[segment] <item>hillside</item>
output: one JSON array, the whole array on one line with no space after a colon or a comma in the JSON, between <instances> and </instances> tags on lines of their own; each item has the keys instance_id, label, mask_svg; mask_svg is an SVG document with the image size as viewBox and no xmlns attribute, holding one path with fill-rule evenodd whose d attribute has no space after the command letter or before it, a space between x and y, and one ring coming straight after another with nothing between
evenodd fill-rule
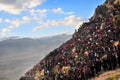
<instances>
[{"instance_id":1,"label":"hillside","mask_svg":"<svg viewBox=\"0 0 120 80\"><path fill-rule=\"evenodd\" d=\"M58 48L51 52L42 60L30 70L22 77L21 78L20 80L87 80L94 77L99 75L101 72L105 71L114 70L119 65L120 67L120 3L116 1L119 1L120 0L106 0L104 4L97 7L94 14L90 19L89 22L83 23L79 28L73 35L72 38Z\"/></svg>"}]
</instances>

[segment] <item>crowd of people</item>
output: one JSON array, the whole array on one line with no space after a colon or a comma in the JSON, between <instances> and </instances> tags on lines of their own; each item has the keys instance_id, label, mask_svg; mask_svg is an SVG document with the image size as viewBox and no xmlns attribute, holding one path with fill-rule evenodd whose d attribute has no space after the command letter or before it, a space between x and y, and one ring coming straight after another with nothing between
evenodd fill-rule
<instances>
[{"instance_id":1,"label":"crowd of people","mask_svg":"<svg viewBox=\"0 0 120 80\"><path fill-rule=\"evenodd\" d=\"M104 71L113 70L119 67L120 67L120 26L115 24L113 19L116 15L120 14L120 6L119 4L115 4L111 10L111 11L108 12L106 17L102 17L102 14L99 14L95 19L83 24L78 30L79 31L76 30L71 39L62 45L60 47L49 53L49 55L47 56L36 65L22 77L21 78L20 80L87 80L99 75L101 73Z\"/></svg>"}]
</instances>

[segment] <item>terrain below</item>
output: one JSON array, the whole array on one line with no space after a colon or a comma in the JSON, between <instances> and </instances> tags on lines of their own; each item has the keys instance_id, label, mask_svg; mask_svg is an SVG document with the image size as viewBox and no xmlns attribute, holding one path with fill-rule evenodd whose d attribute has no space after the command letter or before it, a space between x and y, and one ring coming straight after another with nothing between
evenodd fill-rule
<instances>
[{"instance_id":1,"label":"terrain below","mask_svg":"<svg viewBox=\"0 0 120 80\"><path fill-rule=\"evenodd\" d=\"M120 67L119 69L108 71L101 74L97 77L91 80L107 80L109 78L116 77L114 76L120 75ZM115 78L114 80L116 80ZM110 78L110 80L111 80L111 79Z\"/></svg>"}]
</instances>

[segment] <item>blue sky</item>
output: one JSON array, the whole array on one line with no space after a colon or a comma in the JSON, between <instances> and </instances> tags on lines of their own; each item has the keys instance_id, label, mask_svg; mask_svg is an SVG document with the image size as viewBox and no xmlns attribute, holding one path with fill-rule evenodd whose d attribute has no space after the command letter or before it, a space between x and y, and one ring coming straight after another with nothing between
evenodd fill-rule
<instances>
[{"instance_id":1,"label":"blue sky","mask_svg":"<svg viewBox=\"0 0 120 80\"><path fill-rule=\"evenodd\" d=\"M84 22L88 20L93 14L96 7L104 2L106 0L63 0L65 1L61 0L0 0L0 38L15 36L26 37L30 37L37 38L47 36L51 36L64 33L71 34Z\"/></svg>"}]
</instances>

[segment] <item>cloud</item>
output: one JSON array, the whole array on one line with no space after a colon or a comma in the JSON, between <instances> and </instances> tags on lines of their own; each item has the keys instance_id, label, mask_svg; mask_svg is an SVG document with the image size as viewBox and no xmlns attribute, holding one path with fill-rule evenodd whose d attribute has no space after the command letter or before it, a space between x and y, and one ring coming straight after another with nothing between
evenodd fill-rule
<instances>
[{"instance_id":1,"label":"cloud","mask_svg":"<svg viewBox=\"0 0 120 80\"><path fill-rule=\"evenodd\" d=\"M52 9L52 12L55 13L66 14L70 15L74 13L75 12L66 12L62 10L64 9L60 8L59 8Z\"/></svg>"},{"instance_id":2,"label":"cloud","mask_svg":"<svg viewBox=\"0 0 120 80\"><path fill-rule=\"evenodd\" d=\"M51 13L51 12L55 14L60 14L71 15L75 13L73 12L66 12L61 8L56 8L52 9L33 9L29 10L30 15L34 17L34 18L37 17L41 18L41 19L46 17L47 13Z\"/></svg>"},{"instance_id":3,"label":"cloud","mask_svg":"<svg viewBox=\"0 0 120 80\"><path fill-rule=\"evenodd\" d=\"M40 26L35 27L32 31L34 32L40 30L42 30L49 27L49 23L47 21L47 23Z\"/></svg>"},{"instance_id":4,"label":"cloud","mask_svg":"<svg viewBox=\"0 0 120 80\"><path fill-rule=\"evenodd\" d=\"M11 25L12 25L14 26L9 28L15 28L20 26L20 23L21 25L23 21L22 21L18 19L14 20L11 21Z\"/></svg>"},{"instance_id":5,"label":"cloud","mask_svg":"<svg viewBox=\"0 0 120 80\"><path fill-rule=\"evenodd\" d=\"M31 15L34 15L36 13L41 13L39 14L43 13L45 13L49 10L46 9L44 9L38 10L40 9L34 10L36 9L32 9L29 11Z\"/></svg>"},{"instance_id":6,"label":"cloud","mask_svg":"<svg viewBox=\"0 0 120 80\"><path fill-rule=\"evenodd\" d=\"M22 19L23 20L17 19L10 21L10 23L11 25L7 28L11 29L15 28L20 27L20 25L28 23L31 21L31 20L32 19L27 16L23 16Z\"/></svg>"},{"instance_id":7,"label":"cloud","mask_svg":"<svg viewBox=\"0 0 120 80\"><path fill-rule=\"evenodd\" d=\"M87 21L88 20L84 19L81 17L73 15L70 16L65 18L62 22L62 24L64 24L66 26L74 26L76 28L74 29L78 29L82 23Z\"/></svg>"},{"instance_id":8,"label":"cloud","mask_svg":"<svg viewBox=\"0 0 120 80\"><path fill-rule=\"evenodd\" d=\"M9 23L11 21L9 19L5 19L4 22Z\"/></svg>"},{"instance_id":9,"label":"cloud","mask_svg":"<svg viewBox=\"0 0 120 80\"><path fill-rule=\"evenodd\" d=\"M5 33L9 33L11 30L7 28L3 28L1 32L0 31L0 36L5 36L7 34Z\"/></svg>"},{"instance_id":10,"label":"cloud","mask_svg":"<svg viewBox=\"0 0 120 80\"><path fill-rule=\"evenodd\" d=\"M36 10L36 12L41 13L45 13L49 10L45 9L40 9L42 10Z\"/></svg>"},{"instance_id":11,"label":"cloud","mask_svg":"<svg viewBox=\"0 0 120 80\"><path fill-rule=\"evenodd\" d=\"M26 8L28 5L28 8L32 8L37 6L43 3L45 0L26 0ZM24 2L25 0L22 1Z\"/></svg>"},{"instance_id":12,"label":"cloud","mask_svg":"<svg viewBox=\"0 0 120 80\"><path fill-rule=\"evenodd\" d=\"M0 18L0 23L2 23L2 18Z\"/></svg>"},{"instance_id":13,"label":"cloud","mask_svg":"<svg viewBox=\"0 0 120 80\"><path fill-rule=\"evenodd\" d=\"M51 13L50 12L57 14L56 13L62 14L66 14L69 15L75 13L73 12L66 12L62 10L64 9L60 8L55 8L53 9L33 9L29 10L29 12L32 17L32 19L40 24L43 24L43 19L43 18L47 17L47 13ZM55 24L57 26L59 23L59 21L53 20L51 21L47 20L47 23L49 23L49 25L52 21L54 27ZM37 27L34 29L33 30L33 31L40 30L44 29L45 26L47 29L47 25L45 25L45 24L41 26L43 27ZM57 24L57 22L58 22L58 23Z\"/></svg>"},{"instance_id":14,"label":"cloud","mask_svg":"<svg viewBox=\"0 0 120 80\"><path fill-rule=\"evenodd\" d=\"M44 23L43 22L43 20L37 17L34 17L33 20L34 20L40 24Z\"/></svg>"},{"instance_id":15,"label":"cloud","mask_svg":"<svg viewBox=\"0 0 120 80\"><path fill-rule=\"evenodd\" d=\"M23 21L21 22L22 24L29 23L31 20L31 18L27 16L23 16L22 20L23 18Z\"/></svg>"},{"instance_id":16,"label":"cloud","mask_svg":"<svg viewBox=\"0 0 120 80\"><path fill-rule=\"evenodd\" d=\"M10 29L4 28L3 30L2 28L2 33L5 33L10 32Z\"/></svg>"},{"instance_id":17,"label":"cloud","mask_svg":"<svg viewBox=\"0 0 120 80\"><path fill-rule=\"evenodd\" d=\"M61 9L63 8L57 8L52 10L54 11L52 12L57 13L63 13L65 12Z\"/></svg>"},{"instance_id":18,"label":"cloud","mask_svg":"<svg viewBox=\"0 0 120 80\"><path fill-rule=\"evenodd\" d=\"M0 11L4 11L9 13L12 14L20 14L21 12L27 10L25 9L33 8L37 6L42 4L45 0L0 0Z\"/></svg>"},{"instance_id":19,"label":"cloud","mask_svg":"<svg viewBox=\"0 0 120 80\"><path fill-rule=\"evenodd\" d=\"M34 28L33 31L36 31L44 29L49 27L53 27L62 26L60 25L65 26L72 26L76 28L78 28L82 23L86 21L86 20L78 16L72 15L69 16L63 19L57 20L48 20L45 22L43 22L43 24Z\"/></svg>"},{"instance_id":20,"label":"cloud","mask_svg":"<svg viewBox=\"0 0 120 80\"><path fill-rule=\"evenodd\" d=\"M40 9L34 10L36 9L32 9L29 11L30 15L31 15L35 18L36 17L42 18L46 17L46 13L49 11L46 9Z\"/></svg>"},{"instance_id":21,"label":"cloud","mask_svg":"<svg viewBox=\"0 0 120 80\"><path fill-rule=\"evenodd\" d=\"M34 32L35 31L41 30L45 28L45 26L40 27L39 26L35 27L32 31Z\"/></svg>"},{"instance_id":22,"label":"cloud","mask_svg":"<svg viewBox=\"0 0 120 80\"><path fill-rule=\"evenodd\" d=\"M6 28L3 28L1 32L0 31L0 35L5 35L9 33L11 31L13 30L11 29L17 28L24 24L29 23L32 19L27 16L23 16L22 19L18 19L12 20L7 19L3 20L7 23L7 22L11 24Z\"/></svg>"}]
</instances>

